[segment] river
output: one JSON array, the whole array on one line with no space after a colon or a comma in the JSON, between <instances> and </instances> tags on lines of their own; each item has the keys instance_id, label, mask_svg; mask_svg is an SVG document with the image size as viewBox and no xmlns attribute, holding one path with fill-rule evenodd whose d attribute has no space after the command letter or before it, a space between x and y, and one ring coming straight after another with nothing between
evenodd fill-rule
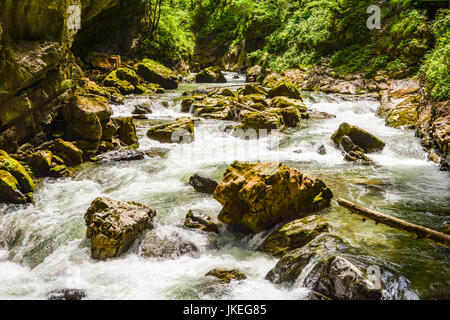
<instances>
[{"instance_id":1,"label":"river","mask_svg":"<svg viewBox=\"0 0 450 320\"><path fill-rule=\"evenodd\" d=\"M337 205L335 200L338 196L426 227L436 228L450 217L450 182L448 173L439 171L438 165L429 161L413 132L386 127L383 120L374 115L380 102L369 97L316 94L304 94L307 107L337 115L332 119L303 121L298 128L288 130L276 138L266 138L256 141L244 141L221 131L228 122L203 119L196 128L195 142L188 144L162 144L145 137L146 130L153 124L187 115L179 113L181 92L196 88L201 85L182 83L178 89L150 100L153 112L147 120L136 120L141 149L170 148L166 158L147 158L139 161L116 163L108 165L84 164L77 168L72 179L43 179L38 185L33 206L0 205L0 239L4 238L7 245L0 249L0 299L46 299L47 292L62 288L86 289L89 299L304 299L309 291L299 286L289 288L263 280L266 274L276 263L278 259L254 250L261 238L228 233L218 236L180 228L180 222L189 209L199 209L216 218L222 206L210 196L197 193L187 182L192 174L199 173L220 180L226 168L232 161L278 161L319 177L329 185L335 196L331 206L323 212L335 227L333 233L349 241L354 248L352 254L383 268L393 269L411 282L411 291L405 298L449 296L450 292L449 251L385 226L363 221ZM173 260L159 260L140 257L138 240L124 256L106 261L96 261L90 258L90 244L85 235L86 229L83 216L92 201L100 195L119 200L136 201L157 208L157 232L168 234L175 230L198 246L201 253L200 257L183 256ZM365 129L387 142L383 152L368 155L375 161L371 166L354 165L344 161L341 153L332 144L330 137L343 121ZM247 274L248 280L215 287L203 274L216 267L238 269ZM128 97L124 105L114 106L115 116L130 116L136 104L149 101L149 97ZM237 84L245 81L242 75L227 73L228 82ZM319 144L324 144L327 153L323 156L316 151Z\"/></svg>"}]
</instances>

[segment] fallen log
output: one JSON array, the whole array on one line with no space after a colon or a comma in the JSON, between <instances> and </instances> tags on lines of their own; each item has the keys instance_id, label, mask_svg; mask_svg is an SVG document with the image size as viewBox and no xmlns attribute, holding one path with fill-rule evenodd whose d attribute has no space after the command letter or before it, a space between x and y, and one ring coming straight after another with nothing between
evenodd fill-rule
<instances>
[{"instance_id":1,"label":"fallen log","mask_svg":"<svg viewBox=\"0 0 450 320\"><path fill-rule=\"evenodd\" d=\"M438 245L444 246L450 248L450 235L443 233L399 219L383 213L364 207L341 198L337 199L339 205L359 215L373 220L377 223L381 223L413 235L417 238L426 240Z\"/></svg>"}]
</instances>

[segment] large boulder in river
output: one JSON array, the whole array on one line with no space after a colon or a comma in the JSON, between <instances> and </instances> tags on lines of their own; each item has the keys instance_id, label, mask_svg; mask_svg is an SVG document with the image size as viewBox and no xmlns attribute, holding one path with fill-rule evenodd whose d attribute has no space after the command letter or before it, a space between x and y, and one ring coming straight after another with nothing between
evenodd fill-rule
<instances>
[{"instance_id":1,"label":"large boulder in river","mask_svg":"<svg viewBox=\"0 0 450 320\"><path fill-rule=\"evenodd\" d=\"M194 141L194 118L183 117L179 118L175 121L170 122L150 128L147 132L147 136L151 139L156 140L162 143L173 143L177 142L188 143Z\"/></svg>"},{"instance_id":2,"label":"large boulder in river","mask_svg":"<svg viewBox=\"0 0 450 320\"><path fill-rule=\"evenodd\" d=\"M334 133L331 138L331 139L336 145L340 144L343 137L346 136L350 138L353 143L363 149L363 151L367 153L380 151L385 147L385 143L373 135L366 131L356 126L350 125L344 121Z\"/></svg>"},{"instance_id":3,"label":"large boulder in river","mask_svg":"<svg viewBox=\"0 0 450 320\"><path fill-rule=\"evenodd\" d=\"M189 184L197 191L203 193L209 194L213 194L218 184L218 182L212 179L198 175L199 174L195 174L189 178Z\"/></svg>"},{"instance_id":4,"label":"large boulder in river","mask_svg":"<svg viewBox=\"0 0 450 320\"><path fill-rule=\"evenodd\" d=\"M308 175L279 163L266 163L252 164L235 162L225 171L223 180L219 184L214 193L214 198L224 206L219 215L219 220L227 224L234 226L243 231L257 233L271 228L282 221L297 219L302 217L309 213L318 211L328 206L333 195L330 189L319 179Z\"/></svg>"},{"instance_id":5,"label":"large boulder in river","mask_svg":"<svg viewBox=\"0 0 450 320\"><path fill-rule=\"evenodd\" d=\"M214 67L210 67L205 69L201 71L196 75L195 79L197 83L226 83L227 81L225 77L220 69L220 67L216 66Z\"/></svg>"},{"instance_id":6,"label":"large boulder in river","mask_svg":"<svg viewBox=\"0 0 450 320\"><path fill-rule=\"evenodd\" d=\"M315 215L295 220L285 225L268 236L260 247L260 249L275 256L280 257L287 253L288 251L302 247L321 234L331 231L332 225L326 220L318 216Z\"/></svg>"},{"instance_id":7,"label":"large boulder in river","mask_svg":"<svg viewBox=\"0 0 450 320\"><path fill-rule=\"evenodd\" d=\"M268 93L269 97L274 98L272 97L282 96L293 99L299 99L301 98L300 91L296 85L290 82L284 81L282 81L273 87Z\"/></svg>"},{"instance_id":8,"label":"large boulder in river","mask_svg":"<svg viewBox=\"0 0 450 320\"><path fill-rule=\"evenodd\" d=\"M106 198L98 198L94 200L84 216L87 228L87 238L91 238L91 254L92 258L102 260L119 256L127 250L143 230L153 228L153 219L156 213L155 209L133 202L128 202L118 201Z\"/></svg>"},{"instance_id":9,"label":"large boulder in river","mask_svg":"<svg viewBox=\"0 0 450 320\"><path fill-rule=\"evenodd\" d=\"M150 59L145 59L137 65L137 72L145 81L153 83L158 84L165 89L176 89L178 86L178 80L176 75L173 71L166 67Z\"/></svg>"},{"instance_id":10,"label":"large boulder in river","mask_svg":"<svg viewBox=\"0 0 450 320\"><path fill-rule=\"evenodd\" d=\"M198 229L207 232L212 232L219 233L219 227L218 223L214 222L213 219L204 213L196 210L190 210L186 216L184 220L184 226L191 229Z\"/></svg>"}]
</instances>

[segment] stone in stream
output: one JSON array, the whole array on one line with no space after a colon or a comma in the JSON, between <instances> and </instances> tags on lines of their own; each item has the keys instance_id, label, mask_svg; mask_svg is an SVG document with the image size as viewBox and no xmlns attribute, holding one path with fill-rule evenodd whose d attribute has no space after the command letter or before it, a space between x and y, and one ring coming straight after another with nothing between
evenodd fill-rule
<instances>
[{"instance_id":1,"label":"stone in stream","mask_svg":"<svg viewBox=\"0 0 450 320\"><path fill-rule=\"evenodd\" d=\"M130 147L136 147L140 144L138 144L138 140L136 132L136 127L133 122L133 119L129 117L124 117L122 118L114 118L112 119L114 123L118 128L116 133L115 136L116 137L120 140L121 144L123 144Z\"/></svg>"},{"instance_id":2,"label":"stone in stream","mask_svg":"<svg viewBox=\"0 0 450 320\"><path fill-rule=\"evenodd\" d=\"M155 230L151 230L146 236L143 241L141 248L141 255L145 257L173 259L178 257L184 255L198 256L198 249L195 244L187 240L183 239L180 235L175 232L171 233L170 235L162 236L155 232Z\"/></svg>"},{"instance_id":3,"label":"stone in stream","mask_svg":"<svg viewBox=\"0 0 450 320\"><path fill-rule=\"evenodd\" d=\"M205 276L211 276L216 278L219 279L219 282L224 283L229 283L232 281L239 281L247 279L247 276L243 273L237 269L228 270L224 269L217 268L212 270L205 274Z\"/></svg>"},{"instance_id":4,"label":"stone in stream","mask_svg":"<svg viewBox=\"0 0 450 320\"><path fill-rule=\"evenodd\" d=\"M271 112L266 112L254 112L246 113L242 118L242 124L237 126L236 129L241 129L246 130L250 129L259 130L263 129L270 130L281 130L284 128L284 124L283 117L277 113Z\"/></svg>"},{"instance_id":5,"label":"stone in stream","mask_svg":"<svg viewBox=\"0 0 450 320\"><path fill-rule=\"evenodd\" d=\"M170 149L164 148L159 148L155 147L145 151L145 155L146 155L151 158L165 158L170 151Z\"/></svg>"},{"instance_id":6,"label":"stone in stream","mask_svg":"<svg viewBox=\"0 0 450 320\"><path fill-rule=\"evenodd\" d=\"M203 193L209 194L213 194L216 189L218 182L212 179L196 174L190 177L189 182L189 184L197 191Z\"/></svg>"},{"instance_id":7,"label":"stone in stream","mask_svg":"<svg viewBox=\"0 0 450 320\"><path fill-rule=\"evenodd\" d=\"M74 144L70 142L61 139L57 139L49 146L49 150L50 150L64 161L64 164L70 166L79 164L83 162L83 151Z\"/></svg>"},{"instance_id":8,"label":"stone in stream","mask_svg":"<svg viewBox=\"0 0 450 320\"><path fill-rule=\"evenodd\" d=\"M183 117L179 118L175 121L170 122L150 128L147 132L147 136L151 139L156 140L162 143L176 143L174 142L189 143L194 140L194 122L198 119L194 118Z\"/></svg>"},{"instance_id":9,"label":"stone in stream","mask_svg":"<svg viewBox=\"0 0 450 320\"><path fill-rule=\"evenodd\" d=\"M19 188L19 184L15 177L8 172L0 169L0 201L7 202L7 203L24 204L32 201L31 196L23 194Z\"/></svg>"},{"instance_id":10,"label":"stone in stream","mask_svg":"<svg viewBox=\"0 0 450 320\"><path fill-rule=\"evenodd\" d=\"M301 99L300 91L296 85L290 82L284 81L282 81L274 86L269 92L268 94L271 98L275 97L282 96L293 99Z\"/></svg>"},{"instance_id":11,"label":"stone in stream","mask_svg":"<svg viewBox=\"0 0 450 320\"><path fill-rule=\"evenodd\" d=\"M244 95L242 96L250 95L254 95L252 94L258 95L267 96L268 94L264 88L260 86L253 84L246 84L243 89L238 90L238 95Z\"/></svg>"},{"instance_id":12,"label":"stone in stream","mask_svg":"<svg viewBox=\"0 0 450 320\"><path fill-rule=\"evenodd\" d=\"M225 98L215 98L209 97L203 100L199 101L194 101L190 107L197 116L202 117L207 119L224 120L233 120L232 103L231 99Z\"/></svg>"},{"instance_id":13,"label":"stone in stream","mask_svg":"<svg viewBox=\"0 0 450 320\"><path fill-rule=\"evenodd\" d=\"M81 300L87 297L87 294L85 290L77 289L58 289L60 290L55 290L50 292L47 294L48 300L59 300L76 301Z\"/></svg>"},{"instance_id":14,"label":"stone in stream","mask_svg":"<svg viewBox=\"0 0 450 320\"><path fill-rule=\"evenodd\" d=\"M289 251L295 249L303 247L322 233L326 233L332 230L332 225L326 220L316 215L312 215L304 218L295 220L281 227L281 228L270 234L259 248L261 250L271 254L277 257L281 257Z\"/></svg>"},{"instance_id":15,"label":"stone in stream","mask_svg":"<svg viewBox=\"0 0 450 320\"><path fill-rule=\"evenodd\" d=\"M226 83L227 81L225 77L220 69L220 67L216 66L214 67L210 67L205 69L196 74L195 81L198 83Z\"/></svg>"},{"instance_id":16,"label":"stone in stream","mask_svg":"<svg viewBox=\"0 0 450 320\"><path fill-rule=\"evenodd\" d=\"M29 174L25 169L20 162L9 156L9 154L2 150L0 150L0 200L7 202L16 203L20 204L25 203L32 202L33 199L32 194L36 188L33 180Z\"/></svg>"},{"instance_id":17,"label":"stone in stream","mask_svg":"<svg viewBox=\"0 0 450 320\"><path fill-rule=\"evenodd\" d=\"M351 151L347 153L346 153L344 157L344 160L351 162L354 162L366 165L368 165L372 163L372 160L368 157L361 151Z\"/></svg>"},{"instance_id":18,"label":"stone in stream","mask_svg":"<svg viewBox=\"0 0 450 320\"><path fill-rule=\"evenodd\" d=\"M212 232L219 233L219 224L214 221L213 220L213 219L204 213L196 210L189 210L189 211L184 220L184 225L188 228L194 229L198 229L207 232Z\"/></svg>"},{"instance_id":19,"label":"stone in stream","mask_svg":"<svg viewBox=\"0 0 450 320\"><path fill-rule=\"evenodd\" d=\"M155 209L133 202L128 202L118 201L106 198L98 198L94 200L84 216L87 228L86 236L91 240L91 258L102 260L119 256L127 250L143 230L153 228L153 219L156 214Z\"/></svg>"},{"instance_id":20,"label":"stone in stream","mask_svg":"<svg viewBox=\"0 0 450 320\"><path fill-rule=\"evenodd\" d=\"M235 162L224 172L224 177L215 190L214 197L223 207L218 217L221 222L233 226L242 231L257 233L271 228L282 221L298 219L310 213L319 211L328 206L333 195L330 189L319 179L288 167L279 162L252 164Z\"/></svg>"},{"instance_id":21,"label":"stone in stream","mask_svg":"<svg viewBox=\"0 0 450 320\"><path fill-rule=\"evenodd\" d=\"M143 103L136 105L132 113L133 114L138 115L151 114L152 112L150 103Z\"/></svg>"},{"instance_id":22,"label":"stone in stream","mask_svg":"<svg viewBox=\"0 0 450 320\"><path fill-rule=\"evenodd\" d=\"M246 74L246 82L261 82L264 80L265 74L265 69L259 65L255 65L247 69Z\"/></svg>"},{"instance_id":23,"label":"stone in stream","mask_svg":"<svg viewBox=\"0 0 450 320\"><path fill-rule=\"evenodd\" d=\"M326 148L324 144L320 144L317 148L317 153L321 155L325 155L327 153Z\"/></svg>"},{"instance_id":24,"label":"stone in stream","mask_svg":"<svg viewBox=\"0 0 450 320\"><path fill-rule=\"evenodd\" d=\"M114 162L123 161L127 161L140 160L144 159L144 153L139 151L133 150L114 150L116 151L111 151L100 155L92 159L93 161L97 161L103 164Z\"/></svg>"},{"instance_id":25,"label":"stone in stream","mask_svg":"<svg viewBox=\"0 0 450 320\"><path fill-rule=\"evenodd\" d=\"M178 86L178 80L176 75L173 71L166 67L150 59L143 59L137 66L137 71L138 75L142 77L146 81L153 83L158 84L165 89L176 89Z\"/></svg>"},{"instance_id":26,"label":"stone in stream","mask_svg":"<svg viewBox=\"0 0 450 320\"><path fill-rule=\"evenodd\" d=\"M364 152L368 153L380 151L385 147L385 143L373 135L366 131L356 126L350 125L344 121L334 133L331 138L331 139L338 147L343 137L346 136L356 145L363 149Z\"/></svg>"}]
</instances>

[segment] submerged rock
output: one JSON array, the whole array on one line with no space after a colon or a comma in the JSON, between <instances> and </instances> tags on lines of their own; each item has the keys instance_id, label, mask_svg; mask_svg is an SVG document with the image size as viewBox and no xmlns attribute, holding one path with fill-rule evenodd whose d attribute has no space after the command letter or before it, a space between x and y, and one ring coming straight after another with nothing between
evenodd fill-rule
<instances>
[{"instance_id":1,"label":"submerged rock","mask_svg":"<svg viewBox=\"0 0 450 320\"><path fill-rule=\"evenodd\" d=\"M297 126L300 122L302 118L302 116L298 109L294 107L286 107L284 108L273 108L268 110L268 112L273 113L278 115L283 119L283 123L284 123L286 127L296 128Z\"/></svg>"},{"instance_id":2,"label":"submerged rock","mask_svg":"<svg viewBox=\"0 0 450 320\"><path fill-rule=\"evenodd\" d=\"M91 240L91 257L95 259L103 260L108 258L117 257L126 251L143 230L153 228L153 219L156 214L155 209L133 202L128 202L118 201L106 198L97 198L92 203L84 217L87 228L86 236Z\"/></svg>"},{"instance_id":3,"label":"submerged rock","mask_svg":"<svg viewBox=\"0 0 450 320\"><path fill-rule=\"evenodd\" d=\"M194 118L181 117L183 118L179 118L175 121L170 122L150 128L147 132L147 136L151 139L156 140L162 143L176 143L174 142L189 143L194 140Z\"/></svg>"},{"instance_id":4,"label":"submerged rock","mask_svg":"<svg viewBox=\"0 0 450 320\"><path fill-rule=\"evenodd\" d=\"M103 164L120 161L127 161L140 160L144 159L144 153L139 151L133 150L115 150L117 151L112 151L102 154L98 156L94 159L92 160L98 161Z\"/></svg>"},{"instance_id":5,"label":"submerged rock","mask_svg":"<svg viewBox=\"0 0 450 320\"><path fill-rule=\"evenodd\" d=\"M141 248L141 252L142 256L146 257L150 257L172 259L184 255L192 255L197 256L199 249L191 242L183 239L175 232L166 236L161 236L156 233L154 229L148 233L143 241Z\"/></svg>"},{"instance_id":6,"label":"submerged rock","mask_svg":"<svg viewBox=\"0 0 450 320\"><path fill-rule=\"evenodd\" d=\"M219 233L219 227L218 223L214 222L213 219L204 213L196 210L190 210L186 216L185 220L184 221L184 225L188 228L194 229L198 229L207 232L212 232Z\"/></svg>"},{"instance_id":7,"label":"submerged rock","mask_svg":"<svg viewBox=\"0 0 450 320\"><path fill-rule=\"evenodd\" d=\"M150 103L143 103L136 105L132 113L132 114L139 115L151 114L152 112Z\"/></svg>"},{"instance_id":8,"label":"submerged rock","mask_svg":"<svg viewBox=\"0 0 450 320\"><path fill-rule=\"evenodd\" d=\"M176 75L173 71L166 67L150 59L145 59L137 65L137 72L144 80L149 82L158 84L165 89L176 89L178 86L178 80Z\"/></svg>"},{"instance_id":9,"label":"submerged rock","mask_svg":"<svg viewBox=\"0 0 450 320\"><path fill-rule=\"evenodd\" d=\"M198 175L199 174L195 174L189 178L189 184L197 191L203 193L209 194L213 194L218 184L218 182L212 179Z\"/></svg>"},{"instance_id":10,"label":"submerged rock","mask_svg":"<svg viewBox=\"0 0 450 320\"><path fill-rule=\"evenodd\" d=\"M207 274L206 272L205 276L211 276L217 278L223 283L229 283L232 281L239 281L247 279L246 275L240 271L236 269L229 270L216 268L217 269L210 270Z\"/></svg>"},{"instance_id":11,"label":"submerged rock","mask_svg":"<svg viewBox=\"0 0 450 320\"><path fill-rule=\"evenodd\" d=\"M170 149L164 148L151 148L150 150L146 150L145 153L148 157L153 158L163 158L167 157L167 156L170 151Z\"/></svg>"},{"instance_id":12,"label":"submerged rock","mask_svg":"<svg viewBox=\"0 0 450 320\"><path fill-rule=\"evenodd\" d=\"M219 67L215 66L217 67L210 67L205 69L196 74L195 81L198 83L225 83L227 82L225 77Z\"/></svg>"},{"instance_id":13,"label":"submerged rock","mask_svg":"<svg viewBox=\"0 0 450 320\"><path fill-rule=\"evenodd\" d=\"M278 223L287 220L297 219L309 213L319 211L328 206L333 195L330 189L319 179L308 175L279 163L266 163L252 164L235 162L225 171L223 180L219 184L214 193L214 198L221 203L223 207L218 218L222 222L236 227L241 230L256 233L270 229Z\"/></svg>"},{"instance_id":14,"label":"submerged rock","mask_svg":"<svg viewBox=\"0 0 450 320\"><path fill-rule=\"evenodd\" d=\"M331 140L338 146L344 136L348 136L354 144L362 148L364 152L368 153L380 151L385 147L385 143L373 135L362 129L358 127L350 125L344 122L340 126L334 134L332 135Z\"/></svg>"},{"instance_id":15,"label":"submerged rock","mask_svg":"<svg viewBox=\"0 0 450 320\"><path fill-rule=\"evenodd\" d=\"M85 290L77 289L60 289L58 290L52 291L47 294L48 300L61 300L76 301L81 300L87 297L87 294Z\"/></svg>"},{"instance_id":16,"label":"submerged rock","mask_svg":"<svg viewBox=\"0 0 450 320\"><path fill-rule=\"evenodd\" d=\"M321 234L332 230L332 225L326 220L316 215L315 215L295 220L285 225L268 236L259 249L275 256L280 257L287 253L288 251L302 247Z\"/></svg>"}]
</instances>

